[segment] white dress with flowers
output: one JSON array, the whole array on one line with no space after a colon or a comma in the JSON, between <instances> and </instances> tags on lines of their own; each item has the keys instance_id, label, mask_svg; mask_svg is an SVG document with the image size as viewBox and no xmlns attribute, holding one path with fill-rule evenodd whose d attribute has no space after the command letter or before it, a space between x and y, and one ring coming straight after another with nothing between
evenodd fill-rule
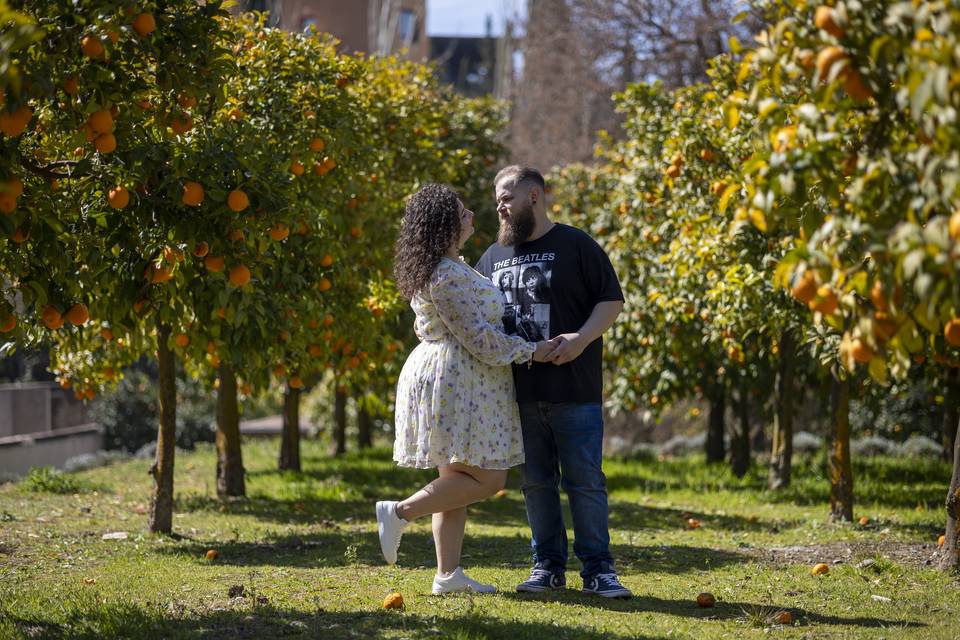
<instances>
[{"instance_id":1,"label":"white dress with flowers","mask_svg":"<svg viewBox=\"0 0 960 640\"><path fill-rule=\"evenodd\" d=\"M425 286L410 302L416 315L415 331L421 342L407 358L399 378L396 398L394 460L402 467L431 468L455 462L487 469L507 469L524 461L519 414L510 364L529 361L536 345L519 337L506 335L501 327L505 300L501 291L467 264L444 257Z\"/></svg>"}]
</instances>

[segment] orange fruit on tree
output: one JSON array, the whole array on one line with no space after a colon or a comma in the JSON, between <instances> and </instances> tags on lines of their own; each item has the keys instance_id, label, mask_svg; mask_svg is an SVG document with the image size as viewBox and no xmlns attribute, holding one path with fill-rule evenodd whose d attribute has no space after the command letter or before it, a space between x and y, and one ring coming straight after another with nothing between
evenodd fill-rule
<instances>
[{"instance_id":1,"label":"orange fruit on tree","mask_svg":"<svg viewBox=\"0 0 960 640\"><path fill-rule=\"evenodd\" d=\"M104 154L111 153L116 149L117 144L115 136L111 133L104 133L97 137L94 142L95 147L99 152Z\"/></svg>"},{"instance_id":2,"label":"orange fruit on tree","mask_svg":"<svg viewBox=\"0 0 960 640\"><path fill-rule=\"evenodd\" d=\"M697 604L702 608L711 608L715 606L716 600L713 594L707 592L699 593L696 599Z\"/></svg>"},{"instance_id":3,"label":"orange fruit on tree","mask_svg":"<svg viewBox=\"0 0 960 640\"><path fill-rule=\"evenodd\" d=\"M216 311L216 315L221 319L225 320L226 318L226 308L224 307L218 307Z\"/></svg>"},{"instance_id":4,"label":"orange fruit on tree","mask_svg":"<svg viewBox=\"0 0 960 640\"><path fill-rule=\"evenodd\" d=\"M17 321L16 316L11 313L7 313L0 322L0 333L7 333L11 331L16 327Z\"/></svg>"},{"instance_id":5,"label":"orange fruit on tree","mask_svg":"<svg viewBox=\"0 0 960 640\"><path fill-rule=\"evenodd\" d=\"M850 352L855 361L864 364L868 363L874 357L874 352L864 340L857 338L851 342Z\"/></svg>"},{"instance_id":6,"label":"orange fruit on tree","mask_svg":"<svg viewBox=\"0 0 960 640\"><path fill-rule=\"evenodd\" d=\"M181 107L186 108L192 108L197 106L198 102L196 97L189 94L185 92L181 92L178 97L178 103Z\"/></svg>"},{"instance_id":7,"label":"orange fruit on tree","mask_svg":"<svg viewBox=\"0 0 960 640\"><path fill-rule=\"evenodd\" d=\"M284 364L278 364L273 368L273 372L275 376L279 378L284 376L286 370Z\"/></svg>"},{"instance_id":8,"label":"orange fruit on tree","mask_svg":"<svg viewBox=\"0 0 960 640\"><path fill-rule=\"evenodd\" d=\"M188 346L190 343L190 339L188 335L184 333L178 333L175 338L175 343L177 346L182 348Z\"/></svg>"},{"instance_id":9,"label":"orange fruit on tree","mask_svg":"<svg viewBox=\"0 0 960 640\"><path fill-rule=\"evenodd\" d=\"M843 49L837 46L832 45L823 48L817 55L816 63L818 76L821 83L827 82L835 66L847 61L847 56Z\"/></svg>"},{"instance_id":10,"label":"orange fruit on tree","mask_svg":"<svg viewBox=\"0 0 960 640\"><path fill-rule=\"evenodd\" d=\"M826 563L816 563L811 569L811 574L816 576L828 574L830 569Z\"/></svg>"},{"instance_id":11,"label":"orange fruit on tree","mask_svg":"<svg viewBox=\"0 0 960 640\"><path fill-rule=\"evenodd\" d=\"M960 208L954 211L949 219L948 228L950 237L955 241L960 240Z\"/></svg>"},{"instance_id":12,"label":"orange fruit on tree","mask_svg":"<svg viewBox=\"0 0 960 640\"><path fill-rule=\"evenodd\" d=\"M21 244L25 242L29 239L29 232L25 231L22 227L18 227L15 231L11 238L14 243Z\"/></svg>"},{"instance_id":13,"label":"orange fruit on tree","mask_svg":"<svg viewBox=\"0 0 960 640\"><path fill-rule=\"evenodd\" d=\"M384 600L382 607L387 610L393 609L400 610L404 609L404 603L402 595L398 591L387 595Z\"/></svg>"},{"instance_id":14,"label":"orange fruit on tree","mask_svg":"<svg viewBox=\"0 0 960 640\"><path fill-rule=\"evenodd\" d=\"M350 235L355 238L361 237L359 236L362 235L362 230L360 227L356 226L352 226L350 230Z\"/></svg>"},{"instance_id":15,"label":"orange fruit on tree","mask_svg":"<svg viewBox=\"0 0 960 640\"><path fill-rule=\"evenodd\" d=\"M305 170L303 164L297 160L293 160L291 163L290 170L294 175L299 177L303 174Z\"/></svg>"},{"instance_id":16,"label":"orange fruit on tree","mask_svg":"<svg viewBox=\"0 0 960 640\"><path fill-rule=\"evenodd\" d=\"M680 166L672 164L666 169L665 174L671 178L676 178L680 175L681 171Z\"/></svg>"},{"instance_id":17,"label":"orange fruit on tree","mask_svg":"<svg viewBox=\"0 0 960 640\"><path fill-rule=\"evenodd\" d=\"M100 331L100 335L104 340L109 341L113 339L113 334L111 330L107 327L103 327Z\"/></svg>"},{"instance_id":18,"label":"orange fruit on tree","mask_svg":"<svg viewBox=\"0 0 960 640\"><path fill-rule=\"evenodd\" d=\"M134 30L143 38L153 32L156 28L156 23L153 14L148 12L138 14L131 24Z\"/></svg>"},{"instance_id":19,"label":"orange fruit on tree","mask_svg":"<svg viewBox=\"0 0 960 640\"><path fill-rule=\"evenodd\" d=\"M850 97L859 102L863 102L874 96L869 86L865 84L859 72L855 69L849 69L844 76L843 86L845 91Z\"/></svg>"},{"instance_id":20,"label":"orange fruit on tree","mask_svg":"<svg viewBox=\"0 0 960 640\"><path fill-rule=\"evenodd\" d=\"M98 134L107 133L111 133L114 129L114 121L110 110L102 109L92 113L88 116L87 123L93 132Z\"/></svg>"},{"instance_id":21,"label":"orange fruit on tree","mask_svg":"<svg viewBox=\"0 0 960 640\"><path fill-rule=\"evenodd\" d=\"M943 547L945 543L945 535L940 535L937 542L938 546L939 547Z\"/></svg>"},{"instance_id":22,"label":"orange fruit on tree","mask_svg":"<svg viewBox=\"0 0 960 640\"><path fill-rule=\"evenodd\" d=\"M318 289L322 292L329 290L332 286L331 282L328 278L324 277L320 279L318 285Z\"/></svg>"},{"instance_id":23,"label":"orange fruit on tree","mask_svg":"<svg viewBox=\"0 0 960 640\"><path fill-rule=\"evenodd\" d=\"M239 264L230 269L229 276L229 280L230 284L236 287L241 287L247 284L251 278L251 272L245 265Z\"/></svg>"},{"instance_id":24,"label":"orange fruit on tree","mask_svg":"<svg viewBox=\"0 0 960 640\"><path fill-rule=\"evenodd\" d=\"M836 312L840 301L830 285L823 285L817 289L816 298L810 304L810 308L825 315L831 315Z\"/></svg>"},{"instance_id":25,"label":"orange fruit on tree","mask_svg":"<svg viewBox=\"0 0 960 640\"><path fill-rule=\"evenodd\" d=\"M89 319L89 313L85 304L77 303L68 310L64 316L66 320L75 325L82 325L87 323Z\"/></svg>"},{"instance_id":26,"label":"orange fruit on tree","mask_svg":"<svg viewBox=\"0 0 960 640\"><path fill-rule=\"evenodd\" d=\"M293 389L299 389L303 387L302 379L298 375L294 375L289 378L288 383L289 387Z\"/></svg>"},{"instance_id":27,"label":"orange fruit on tree","mask_svg":"<svg viewBox=\"0 0 960 640\"><path fill-rule=\"evenodd\" d=\"M209 252L209 246L207 242L203 241L195 244L193 251L194 256L199 257L205 257Z\"/></svg>"},{"instance_id":28,"label":"orange fruit on tree","mask_svg":"<svg viewBox=\"0 0 960 640\"><path fill-rule=\"evenodd\" d=\"M885 311L876 311L874 315L873 323L874 333L878 340L883 341L889 340L895 333L897 329L897 324Z\"/></svg>"},{"instance_id":29,"label":"orange fruit on tree","mask_svg":"<svg viewBox=\"0 0 960 640\"><path fill-rule=\"evenodd\" d=\"M817 292L817 287L816 278L814 272L808 270L804 272L803 276L794 286L791 291L794 298L805 304L809 304L814 298Z\"/></svg>"},{"instance_id":30,"label":"orange fruit on tree","mask_svg":"<svg viewBox=\"0 0 960 640\"><path fill-rule=\"evenodd\" d=\"M0 130L6 135L10 137L15 137L21 134L25 130L27 125L32 117L32 111L29 107L23 106L12 112L4 110L0 115Z\"/></svg>"},{"instance_id":31,"label":"orange fruit on tree","mask_svg":"<svg viewBox=\"0 0 960 640\"><path fill-rule=\"evenodd\" d=\"M150 280L151 283L162 283L170 281L173 277L173 267L165 265L157 268L153 265Z\"/></svg>"},{"instance_id":32,"label":"orange fruit on tree","mask_svg":"<svg viewBox=\"0 0 960 640\"><path fill-rule=\"evenodd\" d=\"M831 7L827 6L818 6L814 15L814 23L817 28L837 38L841 38L845 32L843 28L839 26L835 10Z\"/></svg>"},{"instance_id":33,"label":"orange fruit on tree","mask_svg":"<svg viewBox=\"0 0 960 640\"><path fill-rule=\"evenodd\" d=\"M314 357L318 357L323 355L324 351L321 345L315 344L311 344L308 348L308 352L310 356Z\"/></svg>"},{"instance_id":34,"label":"orange fruit on tree","mask_svg":"<svg viewBox=\"0 0 960 640\"><path fill-rule=\"evenodd\" d=\"M203 188L199 183L191 181L185 182L183 187L182 202L189 206L199 206L202 202L204 198L204 192Z\"/></svg>"},{"instance_id":35,"label":"orange fruit on tree","mask_svg":"<svg viewBox=\"0 0 960 640\"><path fill-rule=\"evenodd\" d=\"M269 233L270 237L274 240L279 242L285 239L289 234L289 230L285 224L281 223L277 223L270 228Z\"/></svg>"},{"instance_id":36,"label":"orange fruit on tree","mask_svg":"<svg viewBox=\"0 0 960 640\"><path fill-rule=\"evenodd\" d=\"M245 236L243 229L233 229L229 230L228 235L228 239L234 242L243 240Z\"/></svg>"},{"instance_id":37,"label":"orange fruit on tree","mask_svg":"<svg viewBox=\"0 0 960 640\"><path fill-rule=\"evenodd\" d=\"M87 35L82 38L81 43L81 49L83 54L88 57L94 59L103 58L105 51L102 41L97 36L91 35Z\"/></svg>"},{"instance_id":38,"label":"orange fruit on tree","mask_svg":"<svg viewBox=\"0 0 960 640\"><path fill-rule=\"evenodd\" d=\"M712 150L708 148L705 148L700 150L700 157L703 161L708 163L713 161L715 156Z\"/></svg>"},{"instance_id":39,"label":"orange fruit on tree","mask_svg":"<svg viewBox=\"0 0 960 640\"><path fill-rule=\"evenodd\" d=\"M206 255L204 259L204 264L207 269L212 272L215 273L222 271L225 265L225 261L223 257L210 255Z\"/></svg>"},{"instance_id":40,"label":"orange fruit on tree","mask_svg":"<svg viewBox=\"0 0 960 640\"><path fill-rule=\"evenodd\" d=\"M309 144L309 148L311 152L318 153L324 150L325 146L325 141L321 138L313 138Z\"/></svg>"},{"instance_id":41,"label":"orange fruit on tree","mask_svg":"<svg viewBox=\"0 0 960 640\"><path fill-rule=\"evenodd\" d=\"M58 309L52 305L46 305L41 312L41 318L46 327L52 330L58 329L63 326L63 319Z\"/></svg>"},{"instance_id":42,"label":"orange fruit on tree","mask_svg":"<svg viewBox=\"0 0 960 640\"><path fill-rule=\"evenodd\" d=\"M324 317L323 321L323 325L326 327L332 325L334 322L334 318L332 314L326 314Z\"/></svg>"},{"instance_id":43,"label":"orange fruit on tree","mask_svg":"<svg viewBox=\"0 0 960 640\"><path fill-rule=\"evenodd\" d=\"M77 78L75 76L71 76L65 80L63 86L65 93L71 95L75 95L79 90Z\"/></svg>"},{"instance_id":44,"label":"orange fruit on tree","mask_svg":"<svg viewBox=\"0 0 960 640\"><path fill-rule=\"evenodd\" d=\"M237 189L230 192L228 196L227 202L230 209L235 212L240 212L248 208L249 204L248 196L241 190Z\"/></svg>"},{"instance_id":45,"label":"orange fruit on tree","mask_svg":"<svg viewBox=\"0 0 960 640\"><path fill-rule=\"evenodd\" d=\"M871 289L870 297L876 310L886 312L888 309L888 303L884 292L882 283L877 279Z\"/></svg>"},{"instance_id":46,"label":"orange fruit on tree","mask_svg":"<svg viewBox=\"0 0 960 640\"><path fill-rule=\"evenodd\" d=\"M960 347L960 318L954 317L945 324L944 329L944 337L948 344L955 347Z\"/></svg>"},{"instance_id":47,"label":"orange fruit on tree","mask_svg":"<svg viewBox=\"0 0 960 640\"><path fill-rule=\"evenodd\" d=\"M323 267L329 267L334 263L334 259L331 254L327 254L322 257L319 264Z\"/></svg>"},{"instance_id":48,"label":"orange fruit on tree","mask_svg":"<svg viewBox=\"0 0 960 640\"><path fill-rule=\"evenodd\" d=\"M188 115L180 116L178 115L173 118L170 125L175 134L180 135L190 130L193 126L193 119Z\"/></svg>"},{"instance_id":49,"label":"orange fruit on tree","mask_svg":"<svg viewBox=\"0 0 960 640\"><path fill-rule=\"evenodd\" d=\"M128 206L130 199L128 190L124 187L119 185L108 191L108 201L111 207L115 209L122 209Z\"/></svg>"}]
</instances>

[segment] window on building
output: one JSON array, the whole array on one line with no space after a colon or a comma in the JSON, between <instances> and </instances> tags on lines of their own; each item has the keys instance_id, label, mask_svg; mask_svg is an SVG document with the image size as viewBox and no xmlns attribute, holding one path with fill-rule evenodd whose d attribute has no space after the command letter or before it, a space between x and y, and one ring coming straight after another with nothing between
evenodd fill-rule
<instances>
[{"instance_id":1,"label":"window on building","mask_svg":"<svg viewBox=\"0 0 960 640\"><path fill-rule=\"evenodd\" d=\"M416 12L408 9L402 9L400 13L398 27L399 35L402 41L414 43L418 41L419 35L417 16Z\"/></svg>"}]
</instances>

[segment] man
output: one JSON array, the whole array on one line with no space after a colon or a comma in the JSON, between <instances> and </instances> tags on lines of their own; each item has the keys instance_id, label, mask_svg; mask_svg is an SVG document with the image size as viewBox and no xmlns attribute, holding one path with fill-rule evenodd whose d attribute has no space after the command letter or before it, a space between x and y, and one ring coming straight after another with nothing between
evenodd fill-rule
<instances>
[{"instance_id":1,"label":"man","mask_svg":"<svg viewBox=\"0 0 960 640\"><path fill-rule=\"evenodd\" d=\"M491 245L476 265L478 271L496 282L500 271L520 269L538 275L527 282L520 278L520 300L527 299L543 333L559 342L547 362L514 366L514 378L521 419L526 460L522 468L524 497L531 530L534 566L528 579L516 587L519 592L541 592L566 587L567 535L562 515L558 485L562 483L571 507L575 535L574 550L582 565L583 591L610 598L627 598L633 594L619 582L609 550L608 507L605 480L601 467L603 425L602 416L601 335L612 326L623 307L623 297L616 274L606 254L594 240L578 229L551 221L547 214L544 179L536 169L511 165L497 173L495 188L500 226L497 243ZM524 291L527 286L536 287L536 291ZM515 333L524 327L518 321Z\"/></svg>"}]
</instances>

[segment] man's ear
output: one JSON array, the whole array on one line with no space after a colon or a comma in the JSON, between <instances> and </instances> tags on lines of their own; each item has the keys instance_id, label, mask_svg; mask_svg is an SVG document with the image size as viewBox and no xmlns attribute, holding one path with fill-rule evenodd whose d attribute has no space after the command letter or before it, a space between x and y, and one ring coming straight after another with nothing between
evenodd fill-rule
<instances>
[{"instance_id":1,"label":"man's ear","mask_svg":"<svg viewBox=\"0 0 960 640\"><path fill-rule=\"evenodd\" d=\"M531 204L534 205L537 203L538 199L542 197L542 194L538 186L533 186L530 190L529 195Z\"/></svg>"}]
</instances>

